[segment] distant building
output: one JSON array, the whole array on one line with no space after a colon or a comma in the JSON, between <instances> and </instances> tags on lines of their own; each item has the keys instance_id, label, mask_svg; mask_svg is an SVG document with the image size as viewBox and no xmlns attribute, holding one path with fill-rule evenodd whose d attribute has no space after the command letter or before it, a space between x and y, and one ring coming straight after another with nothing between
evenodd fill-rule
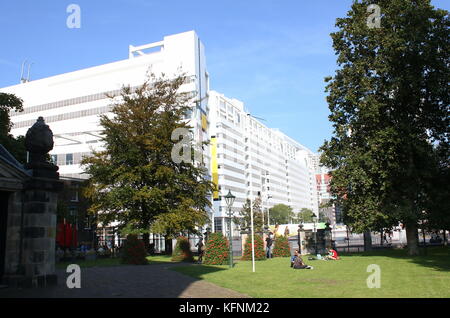
<instances>
[{"instance_id":1,"label":"distant building","mask_svg":"<svg viewBox=\"0 0 450 318\"><path fill-rule=\"evenodd\" d=\"M303 208L311 209L314 213L318 214L318 202L314 169L311 159L313 152L277 129L269 128L253 117L248 112L241 101L229 98L214 91L210 91L209 102L209 113L211 141L211 170L213 177L213 181L218 187L218 191L214 193L214 217L216 230L225 230L227 213L226 201L221 198L230 190L236 197L233 209L234 214L241 209L247 198L260 196L262 203L262 208L265 213L265 224L267 224L267 210L273 206L281 203L291 206L296 213Z\"/></svg>"},{"instance_id":2,"label":"distant building","mask_svg":"<svg viewBox=\"0 0 450 318\"><path fill-rule=\"evenodd\" d=\"M77 239L73 244L66 244L69 246L75 245L76 246L83 244L83 245L96 246L98 242L96 234L96 219L94 215L88 214L87 210L89 205L87 200L83 195L82 188L87 180L82 179L62 177L60 179L64 184L64 188L58 195L57 222L59 231L63 230L62 224L67 223L71 224L76 234L73 234L72 240ZM64 240L58 243L62 248L64 244Z\"/></svg>"},{"instance_id":3,"label":"distant building","mask_svg":"<svg viewBox=\"0 0 450 318\"><path fill-rule=\"evenodd\" d=\"M203 162L209 170L209 176L219 189L213 195L213 208L211 212L214 227L219 230L225 230L224 220L226 216L225 202L220 198L231 190L236 197L234 212L239 210L247 198L260 196L264 212L276 204L282 203L291 206L295 213L306 207L317 214L319 202L315 175L318 165L318 157L312 151L280 131L266 126L249 114L241 101L228 98L221 94L210 90L204 47L194 31L167 36L161 41L140 46L130 46L127 59L2 88L2 92L15 94L24 100L24 112L11 112L11 119L14 125L12 131L13 136L23 135L38 116L42 116L53 131L55 146L50 153L52 161L60 167L59 174L75 186L79 180L88 178L80 165L81 157L90 155L92 151L103 149L100 135L102 128L99 123L99 114L111 114L112 102L108 96L118 96L123 85L136 87L144 83L148 72L173 76L181 68L188 78L179 91L190 92L196 101L191 112L187 117L196 143L210 141L210 145L203 148ZM120 239L116 230L116 223L98 229L101 242L110 241L117 245ZM84 219L84 212L80 211L79 206L69 199L68 204L72 211L78 210L77 216Z\"/></svg>"},{"instance_id":4,"label":"distant building","mask_svg":"<svg viewBox=\"0 0 450 318\"><path fill-rule=\"evenodd\" d=\"M188 80L179 90L189 92L199 100L190 116L190 123L193 127L194 141L199 142L208 140L208 133L202 125L207 116L207 93L209 89L209 76L206 69L206 63L203 45L194 31L167 36L162 41L139 46L129 46L129 55L127 59L19 84L0 89L1 92L12 93L24 99L23 112L11 112L11 120L14 125L11 132L14 136L25 135L26 131L40 116L44 117L46 123L51 126L54 136L55 145L50 154L53 161L60 167L59 172L62 177L87 178L80 165L82 157L91 154L93 149L98 150L102 149L99 133L103 130L99 123L99 115L111 113L112 101L108 96L118 96L123 86L137 87L143 84L149 72L153 72L157 76L164 72L167 76L172 77L181 71L186 73ZM209 159L206 155L204 161Z\"/></svg>"},{"instance_id":5,"label":"distant building","mask_svg":"<svg viewBox=\"0 0 450 318\"><path fill-rule=\"evenodd\" d=\"M332 195L330 189L331 175L327 172L324 173L316 174L316 178L317 190L319 202L319 214L323 220L328 220L333 225L342 224L342 211L340 207L334 204L331 206L324 206L332 199ZM322 171L326 171L325 169Z\"/></svg>"},{"instance_id":6,"label":"distant building","mask_svg":"<svg viewBox=\"0 0 450 318\"><path fill-rule=\"evenodd\" d=\"M119 96L123 86L138 87L148 79L147 74L154 73L157 77L163 73L169 78L184 72L188 80L180 87L180 92L189 92L196 102L191 113L186 115L192 128L193 138L196 143L209 140L207 99L209 88L209 75L206 68L204 46L194 31L167 36L161 41L139 46L129 46L128 58L118 61L45 78L22 83L0 89L1 92L12 93L24 100L23 112L11 112L11 120L14 125L11 132L14 136L24 135L40 115L52 129L55 145L50 153L51 159L58 167L61 178L88 179L80 164L83 156L89 156L93 150L103 150L100 134L102 130L99 121L99 115L111 114L112 102L109 96ZM113 245L120 243L114 223L98 231L102 242L111 241ZM209 146L204 146L203 160L209 168ZM68 201L73 213L75 207L75 201Z\"/></svg>"}]
</instances>

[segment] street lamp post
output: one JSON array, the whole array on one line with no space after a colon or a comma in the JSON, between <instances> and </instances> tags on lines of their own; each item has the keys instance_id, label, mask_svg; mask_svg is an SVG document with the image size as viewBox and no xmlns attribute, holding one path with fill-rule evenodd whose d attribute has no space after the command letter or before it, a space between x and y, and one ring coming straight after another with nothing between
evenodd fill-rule
<instances>
[{"instance_id":1,"label":"street lamp post","mask_svg":"<svg viewBox=\"0 0 450 318\"><path fill-rule=\"evenodd\" d=\"M267 225L269 229L270 227L270 208L267 207ZM272 197L271 195L267 195L267 205L269 205L269 199L273 198Z\"/></svg>"},{"instance_id":2,"label":"street lamp post","mask_svg":"<svg viewBox=\"0 0 450 318\"><path fill-rule=\"evenodd\" d=\"M300 234L303 229L303 225L301 222L298 227L298 249L300 256L301 254L301 236Z\"/></svg>"},{"instance_id":3,"label":"street lamp post","mask_svg":"<svg viewBox=\"0 0 450 318\"><path fill-rule=\"evenodd\" d=\"M233 266L233 259L232 240L232 232L231 225L232 211L231 209L235 199L235 196L231 193L230 189L228 193L225 197L226 204L228 208L229 226L229 250L230 248L229 255L229 267L232 268Z\"/></svg>"},{"instance_id":4,"label":"street lamp post","mask_svg":"<svg viewBox=\"0 0 450 318\"><path fill-rule=\"evenodd\" d=\"M313 216L314 232L315 248L315 255L317 255L317 237L316 222L316 217L317 217L313 212Z\"/></svg>"}]
</instances>

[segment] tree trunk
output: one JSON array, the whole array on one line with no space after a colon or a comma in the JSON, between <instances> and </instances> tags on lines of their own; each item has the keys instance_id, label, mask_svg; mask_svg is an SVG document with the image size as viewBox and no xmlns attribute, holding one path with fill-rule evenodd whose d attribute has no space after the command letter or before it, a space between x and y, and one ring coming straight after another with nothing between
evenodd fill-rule
<instances>
[{"instance_id":1,"label":"tree trunk","mask_svg":"<svg viewBox=\"0 0 450 318\"><path fill-rule=\"evenodd\" d=\"M406 231L406 232L408 251L408 255L412 256L419 255L418 240L418 231L417 224L415 223L409 223L405 225Z\"/></svg>"},{"instance_id":2,"label":"tree trunk","mask_svg":"<svg viewBox=\"0 0 450 318\"><path fill-rule=\"evenodd\" d=\"M146 251L149 252L150 248L150 234L148 233L143 233L143 238L144 246Z\"/></svg>"},{"instance_id":3,"label":"tree trunk","mask_svg":"<svg viewBox=\"0 0 450 318\"><path fill-rule=\"evenodd\" d=\"M172 239L167 239L169 238L165 237L165 254L168 255L172 255L173 251L172 244Z\"/></svg>"},{"instance_id":4,"label":"tree trunk","mask_svg":"<svg viewBox=\"0 0 450 318\"><path fill-rule=\"evenodd\" d=\"M364 251L371 251L372 249L372 243L371 232L369 231L367 231L363 233L364 237Z\"/></svg>"}]
</instances>

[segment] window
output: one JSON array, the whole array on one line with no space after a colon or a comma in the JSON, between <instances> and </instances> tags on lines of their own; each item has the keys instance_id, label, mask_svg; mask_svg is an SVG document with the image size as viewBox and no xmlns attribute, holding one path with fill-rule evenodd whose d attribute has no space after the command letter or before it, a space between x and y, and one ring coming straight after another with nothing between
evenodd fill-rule
<instances>
[{"instance_id":1,"label":"window","mask_svg":"<svg viewBox=\"0 0 450 318\"><path fill-rule=\"evenodd\" d=\"M91 221L89 216L86 216L84 222L84 229L86 230L90 230L91 228Z\"/></svg>"},{"instance_id":2,"label":"window","mask_svg":"<svg viewBox=\"0 0 450 318\"><path fill-rule=\"evenodd\" d=\"M57 163L57 156L58 155L54 154L52 155L51 156L51 162L56 165Z\"/></svg>"},{"instance_id":3,"label":"window","mask_svg":"<svg viewBox=\"0 0 450 318\"><path fill-rule=\"evenodd\" d=\"M71 202L78 202L78 190L71 190L71 194L70 199Z\"/></svg>"},{"instance_id":4,"label":"window","mask_svg":"<svg viewBox=\"0 0 450 318\"><path fill-rule=\"evenodd\" d=\"M215 218L214 221L214 227L215 232L222 232L223 230L222 223L222 219L220 218Z\"/></svg>"},{"instance_id":5,"label":"window","mask_svg":"<svg viewBox=\"0 0 450 318\"><path fill-rule=\"evenodd\" d=\"M66 165L73 165L73 154L66 154Z\"/></svg>"}]
</instances>

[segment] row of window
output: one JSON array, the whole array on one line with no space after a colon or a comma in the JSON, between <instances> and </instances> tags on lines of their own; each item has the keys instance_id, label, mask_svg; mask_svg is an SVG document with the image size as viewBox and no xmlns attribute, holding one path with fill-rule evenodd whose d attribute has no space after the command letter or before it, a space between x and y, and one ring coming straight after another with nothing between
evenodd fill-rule
<instances>
[{"instance_id":1,"label":"row of window","mask_svg":"<svg viewBox=\"0 0 450 318\"><path fill-rule=\"evenodd\" d=\"M99 107L67 113L65 113L46 117L45 119L46 123L54 122L89 116L102 114L107 112L111 110L112 105L108 105L106 106ZM14 128L19 128L32 126L37 120L33 119L31 120L27 120L21 121L14 123Z\"/></svg>"},{"instance_id":2,"label":"row of window","mask_svg":"<svg viewBox=\"0 0 450 318\"><path fill-rule=\"evenodd\" d=\"M57 154L50 154L51 162L54 164L59 166L64 165L72 165L79 164L84 156L88 156L92 153L86 152L80 152L82 153L77 153Z\"/></svg>"},{"instance_id":3,"label":"row of window","mask_svg":"<svg viewBox=\"0 0 450 318\"><path fill-rule=\"evenodd\" d=\"M64 164L67 165L72 165L74 164L73 159L73 154L71 153L67 153L69 154L65 154L65 159ZM61 165L61 159L58 163L58 156L64 156L64 154L56 155L58 154L53 154L49 157L51 157L51 162L56 165Z\"/></svg>"}]
</instances>

